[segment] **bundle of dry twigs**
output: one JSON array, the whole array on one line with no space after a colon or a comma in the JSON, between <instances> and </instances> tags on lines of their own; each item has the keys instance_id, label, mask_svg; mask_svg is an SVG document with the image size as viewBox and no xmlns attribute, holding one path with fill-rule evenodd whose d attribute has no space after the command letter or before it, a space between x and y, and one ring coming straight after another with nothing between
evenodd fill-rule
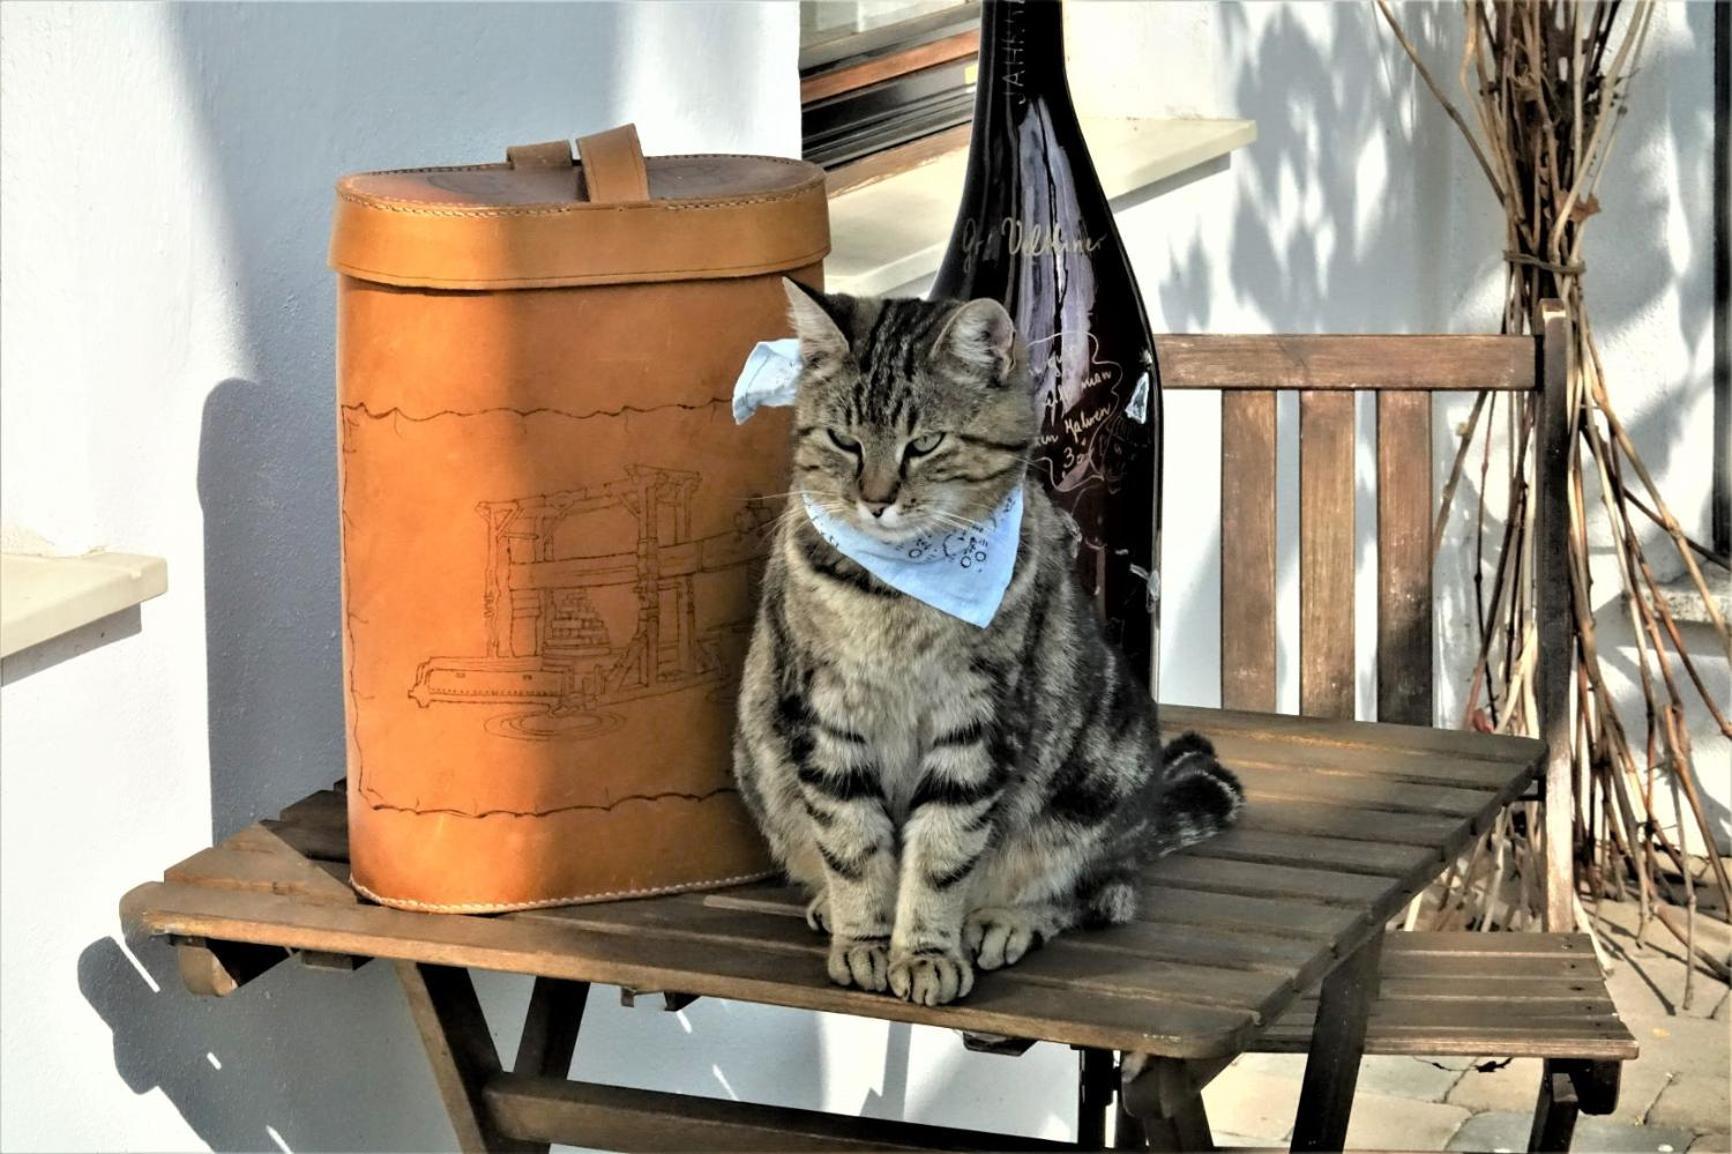
<instances>
[{"instance_id":1,"label":"bundle of dry twigs","mask_svg":"<svg viewBox=\"0 0 1732 1154\"><path fill-rule=\"evenodd\" d=\"M1682 928L1663 918L1692 953L1723 970L1726 961L1696 947L1696 887L1711 875L1724 912L1729 884L1702 804L1684 717L1686 698L1698 697L1728 738L1732 729L1701 678L1655 577L1641 531L1652 522L1682 560L1724 645L1728 630L1696 555L1713 556L1681 530L1616 414L1583 297L1583 240L1650 23L1653 4L1559 0L1464 0L1466 35L1460 70L1468 117L1441 90L1385 0L1375 2L1425 83L1466 138L1506 216L1504 333L1535 332L1540 301L1557 298L1569 312L1576 345L1565 415L1573 425L1568 490L1575 674L1575 852L1581 890L1595 897L1637 893L1644 932L1658 900L1669 899L1690 911ZM1459 481L1478 458L1477 575L1493 570L1489 588L1476 576L1480 644L1463 724L1537 736L1533 689L1537 636L1531 572L1534 509L1528 500L1538 402L1532 395L1481 393L1464 427L1433 536L1435 555ZM1435 918L1447 924L1520 926L1534 921L1543 859L1533 842L1541 835L1531 806L1508 814L1456 868L1436 899ZM1589 566L1589 521L1595 504L1604 514L1597 527L1609 540L1636 644L1646 716L1622 719L1602 671ZM1499 405L1504 406L1502 540L1487 558L1488 485ZM1686 855L1683 824L1656 820L1655 797L1670 790L1677 814L1691 814L1708 849L1706 863Z\"/></svg>"}]
</instances>

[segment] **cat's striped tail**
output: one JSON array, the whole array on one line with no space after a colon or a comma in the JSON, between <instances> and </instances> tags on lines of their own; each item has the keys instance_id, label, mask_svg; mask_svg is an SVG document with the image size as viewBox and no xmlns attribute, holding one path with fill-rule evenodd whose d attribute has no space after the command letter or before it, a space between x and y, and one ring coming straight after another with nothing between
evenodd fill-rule
<instances>
[{"instance_id":1,"label":"cat's striped tail","mask_svg":"<svg viewBox=\"0 0 1732 1154\"><path fill-rule=\"evenodd\" d=\"M1161 805L1156 820L1155 853L1163 855L1207 839L1231 827L1244 803L1243 787L1235 775L1218 761L1212 744L1199 733L1186 732L1167 744L1163 751L1163 781Z\"/></svg>"}]
</instances>

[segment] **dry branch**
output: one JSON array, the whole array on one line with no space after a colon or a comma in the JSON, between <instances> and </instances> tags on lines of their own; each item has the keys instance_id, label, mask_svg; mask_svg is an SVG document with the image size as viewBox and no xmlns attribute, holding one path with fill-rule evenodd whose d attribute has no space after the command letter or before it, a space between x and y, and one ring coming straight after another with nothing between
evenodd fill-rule
<instances>
[{"instance_id":1,"label":"dry branch","mask_svg":"<svg viewBox=\"0 0 1732 1154\"><path fill-rule=\"evenodd\" d=\"M1654 524L1704 600L1722 647L1730 635L1696 557L1715 558L1682 531L1616 413L1583 295L1585 225L1599 210L1600 188L1653 15L1653 2L1580 4L1565 0L1463 0L1465 35L1458 75L1468 115L1445 95L1386 0L1373 1L1421 79L1463 136L1505 213L1505 334L1537 333L1542 301L1560 300L1570 320L1571 368L1565 413L1572 446L1566 490L1543 499L1567 501L1572 614L1568 651L1576 659L1573 725L1576 796L1550 803L1573 805L1577 881L1596 899L1633 885L1642 902L1644 930L1659 892L1662 857L1682 873L1687 921L1679 937L1694 941L1697 885L1687 863L1684 822L1692 819L1704 844L1714 845L1683 720L1687 701L1700 701L1728 738L1732 728L1703 681L1661 592L1639 528ZM1442 495L1433 539L1435 556L1476 440L1480 442L1475 549L1478 646L1463 723L1539 735L1532 676L1540 656L1532 568L1537 396L1511 398L1501 509L1488 486L1496 401L1481 393L1463 430ZM1498 822L1489 855L1476 850L1437 900L1437 918L1487 926L1494 920L1510 926L1534 921L1544 857L1532 806L1523 819ZM1590 562L1590 515L1609 537L1633 635L1642 693L1641 717L1621 718L1602 666ZM1669 831L1654 812L1656 777L1668 778L1679 825ZM1732 888L1723 865L1710 849L1709 872L1725 911ZM1502 901L1509 870L1519 883L1509 903ZM1630 744L1632 728L1644 735L1639 747ZM1482 583L1491 569L1489 604ZM1485 557L1490 531L1496 553Z\"/></svg>"}]
</instances>

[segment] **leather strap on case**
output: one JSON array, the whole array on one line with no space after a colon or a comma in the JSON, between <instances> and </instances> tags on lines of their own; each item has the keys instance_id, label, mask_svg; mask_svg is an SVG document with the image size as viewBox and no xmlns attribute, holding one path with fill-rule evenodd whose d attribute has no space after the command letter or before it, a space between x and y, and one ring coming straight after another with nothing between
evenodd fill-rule
<instances>
[{"instance_id":1,"label":"leather strap on case","mask_svg":"<svg viewBox=\"0 0 1732 1154\"><path fill-rule=\"evenodd\" d=\"M547 142L507 147L507 164L513 169L568 168L573 164L571 145L568 141L562 139Z\"/></svg>"},{"instance_id":2,"label":"leather strap on case","mask_svg":"<svg viewBox=\"0 0 1732 1154\"><path fill-rule=\"evenodd\" d=\"M635 125L627 124L603 132L579 138L576 143L588 200L592 203L635 203L650 200L645 162Z\"/></svg>"}]
</instances>

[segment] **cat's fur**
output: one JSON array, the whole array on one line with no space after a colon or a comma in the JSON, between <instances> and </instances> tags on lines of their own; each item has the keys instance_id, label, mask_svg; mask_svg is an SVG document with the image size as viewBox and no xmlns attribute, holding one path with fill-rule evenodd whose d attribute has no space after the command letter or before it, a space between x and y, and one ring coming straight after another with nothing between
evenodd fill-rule
<instances>
[{"instance_id":1,"label":"cat's fur","mask_svg":"<svg viewBox=\"0 0 1732 1154\"><path fill-rule=\"evenodd\" d=\"M1186 734L1160 753L1145 685L1103 637L1072 571L1073 551L1066 522L1037 483L1028 484L1016 571L991 625L979 629L882 584L819 537L800 498L889 540L943 534L987 514L1022 480L1036 427L1025 354L999 304L831 297L787 283L803 364L797 387L792 496L774 542L741 690L734 765L741 790L786 872L813 894L808 920L831 935L828 971L833 980L935 1006L969 993L975 971L1016 963L1029 948L1072 926L1123 923L1136 914L1136 873L1151 858L1219 831L1234 819L1242 793L1203 738Z\"/></svg>"}]
</instances>

